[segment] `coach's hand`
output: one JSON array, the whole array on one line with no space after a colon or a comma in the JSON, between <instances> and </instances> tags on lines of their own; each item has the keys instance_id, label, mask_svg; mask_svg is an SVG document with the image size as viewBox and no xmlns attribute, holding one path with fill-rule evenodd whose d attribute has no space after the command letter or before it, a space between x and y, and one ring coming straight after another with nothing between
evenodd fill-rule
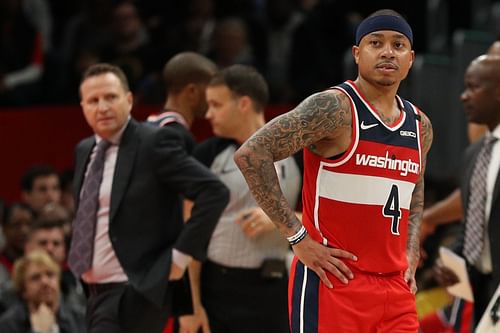
<instances>
[{"instance_id":1,"label":"coach's hand","mask_svg":"<svg viewBox=\"0 0 500 333\"><path fill-rule=\"evenodd\" d=\"M347 284L349 279L353 279L353 273L345 264L342 259L346 259L356 261L357 257L353 254L344 250L327 247L315 241L308 235L304 239L297 244L292 246L292 248L295 254L301 262L316 273L324 284L329 288L333 288L331 281L327 278L326 270L339 279L342 283Z\"/></svg>"},{"instance_id":2,"label":"coach's hand","mask_svg":"<svg viewBox=\"0 0 500 333\"><path fill-rule=\"evenodd\" d=\"M180 267L173 262L172 262L168 279L170 281L175 281L179 280L183 277L185 270Z\"/></svg>"},{"instance_id":3,"label":"coach's hand","mask_svg":"<svg viewBox=\"0 0 500 333\"><path fill-rule=\"evenodd\" d=\"M211 333L208 317L205 310L203 306L198 307L194 309L194 314L190 315L179 316L179 333L199 333L201 329L201 333Z\"/></svg>"}]
</instances>

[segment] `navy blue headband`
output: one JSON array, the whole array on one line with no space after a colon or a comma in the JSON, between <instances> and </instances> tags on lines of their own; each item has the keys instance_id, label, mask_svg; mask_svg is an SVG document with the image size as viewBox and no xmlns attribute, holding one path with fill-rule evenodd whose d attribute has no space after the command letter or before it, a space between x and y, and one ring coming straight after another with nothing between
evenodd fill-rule
<instances>
[{"instance_id":1,"label":"navy blue headband","mask_svg":"<svg viewBox=\"0 0 500 333\"><path fill-rule=\"evenodd\" d=\"M413 45L413 35L412 30L408 23L402 18L397 16L389 15L380 15L367 18L361 22L356 31L356 45L358 45L363 37L368 34L376 31L387 30L396 31L404 35L409 39L411 44Z\"/></svg>"}]
</instances>

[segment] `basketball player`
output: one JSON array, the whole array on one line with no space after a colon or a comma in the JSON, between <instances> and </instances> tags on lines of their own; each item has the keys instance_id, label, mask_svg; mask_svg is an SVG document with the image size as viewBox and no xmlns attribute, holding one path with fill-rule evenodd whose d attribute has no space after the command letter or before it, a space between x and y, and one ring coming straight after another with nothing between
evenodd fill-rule
<instances>
[{"instance_id":1,"label":"basketball player","mask_svg":"<svg viewBox=\"0 0 500 333\"><path fill-rule=\"evenodd\" d=\"M425 159L432 142L432 126L426 115L409 102L397 96L398 87L411 68L414 58L412 29L399 14L391 10L380 10L366 18L357 28L355 45L351 50L358 67L358 78L354 81L347 81L333 88L310 96L293 110L274 119L252 136L236 153L235 160L245 177L257 201L288 240L296 255L292 268L289 287L290 324L292 332L417 332L418 326L414 294L416 290L414 275L418 261L419 251L418 234L423 205ZM273 162L291 155L303 147L304 154L303 224L297 219L280 190Z\"/></svg>"}]
</instances>

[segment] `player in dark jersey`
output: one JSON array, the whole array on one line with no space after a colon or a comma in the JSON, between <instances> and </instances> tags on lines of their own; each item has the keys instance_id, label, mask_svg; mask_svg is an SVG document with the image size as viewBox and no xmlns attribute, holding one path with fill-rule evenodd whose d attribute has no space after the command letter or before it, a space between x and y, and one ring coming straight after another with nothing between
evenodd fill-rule
<instances>
[{"instance_id":1,"label":"player in dark jersey","mask_svg":"<svg viewBox=\"0 0 500 333\"><path fill-rule=\"evenodd\" d=\"M257 201L288 240L295 253L289 287L289 305L291 332L417 332L418 326L414 294L417 290L414 275L417 266L419 253L418 233L423 207L425 160L432 141L432 128L427 116L410 103L397 96L399 84L407 75L414 59L412 29L398 13L391 10L380 10L366 18L358 27L352 52L358 67L358 77L333 88L310 96L293 110L274 119L252 136L236 153L235 160L244 175ZM303 148L304 155L303 225L296 217L280 190L273 164Z\"/></svg>"},{"instance_id":2,"label":"player in dark jersey","mask_svg":"<svg viewBox=\"0 0 500 333\"><path fill-rule=\"evenodd\" d=\"M182 52L172 57L166 64L163 71L163 76L166 87L166 91L167 97L161 113L150 115L146 121L158 126L169 126L175 129L183 139L186 145L186 150L191 153L196 143L194 138L190 131L191 125L196 118L203 118L207 110L207 105L205 97L205 90L208 83L217 70L216 65L210 60L202 55L192 52Z\"/></svg>"},{"instance_id":3,"label":"player in dark jersey","mask_svg":"<svg viewBox=\"0 0 500 333\"><path fill-rule=\"evenodd\" d=\"M208 108L205 96L205 90L207 85L217 69L216 65L209 59L195 52L181 52L172 57L165 65L163 72L163 77L166 88L166 100L163 108L160 113L150 115L146 120L154 126L168 126L176 131L184 143L187 152L191 155L196 145L196 141L193 135L190 131L193 121L197 118L203 118ZM178 323L172 318L170 318L163 333L171 333L177 330ZM189 292L180 284L179 288L187 295ZM187 202L184 206L191 206ZM183 308L189 309L187 305Z\"/></svg>"}]
</instances>

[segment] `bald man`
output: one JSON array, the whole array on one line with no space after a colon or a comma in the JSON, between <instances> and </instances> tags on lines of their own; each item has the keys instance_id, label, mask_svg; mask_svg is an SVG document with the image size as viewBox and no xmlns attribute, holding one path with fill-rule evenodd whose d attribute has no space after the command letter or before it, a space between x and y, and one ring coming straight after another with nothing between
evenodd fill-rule
<instances>
[{"instance_id":1,"label":"bald man","mask_svg":"<svg viewBox=\"0 0 500 333\"><path fill-rule=\"evenodd\" d=\"M500 243L495 241L494 237L500 234L500 200L499 195L500 143L500 55L482 55L471 62L465 74L465 89L461 96L467 116L470 122L481 124L487 126L487 132L482 139L473 144L466 150L462 175L461 188L461 203L463 208L464 230L455 248L459 254L466 258L469 270L469 274L474 294L474 320L477 324L500 281ZM436 271L439 282L444 286L452 285L459 280L450 270L438 264ZM477 206L473 199L481 197L481 192L476 192L477 179L473 176L481 173L479 165L481 160L485 161L485 174L479 178L485 179L485 196L478 200L482 204ZM490 140L491 158L485 158L488 142Z\"/></svg>"},{"instance_id":2,"label":"bald man","mask_svg":"<svg viewBox=\"0 0 500 333\"><path fill-rule=\"evenodd\" d=\"M480 138L486 133L487 129L486 125L469 122L468 127L468 135L470 143L474 142ZM498 40L493 43L489 48L487 52L487 54L492 55L496 55L500 56L500 40Z\"/></svg>"},{"instance_id":3,"label":"bald man","mask_svg":"<svg viewBox=\"0 0 500 333\"><path fill-rule=\"evenodd\" d=\"M449 195L449 196L430 207L424 210L420 233L420 239L421 243L431 234L433 234L438 225L452 223L460 220L463 218L463 214L460 196L460 189L458 188ZM488 129L486 125L469 121L468 124L468 139L471 144L477 141L486 133ZM488 48L487 55L500 56L500 40L495 42Z\"/></svg>"}]
</instances>

